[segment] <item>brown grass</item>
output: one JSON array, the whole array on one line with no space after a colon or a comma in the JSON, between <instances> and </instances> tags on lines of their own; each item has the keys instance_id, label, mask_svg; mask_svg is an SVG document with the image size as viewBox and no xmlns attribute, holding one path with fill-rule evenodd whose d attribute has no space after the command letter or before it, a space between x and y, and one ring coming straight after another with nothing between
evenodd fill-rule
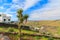
<instances>
[{"instance_id":1,"label":"brown grass","mask_svg":"<svg viewBox=\"0 0 60 40\"><path fill-rule=\"evenodd\" d=\"M60 20L46 20L42 21L29 21L28 20L27 25L34 26L40 26L44 25L49 26L60 26Z\"/></svg>"}]
</instances>

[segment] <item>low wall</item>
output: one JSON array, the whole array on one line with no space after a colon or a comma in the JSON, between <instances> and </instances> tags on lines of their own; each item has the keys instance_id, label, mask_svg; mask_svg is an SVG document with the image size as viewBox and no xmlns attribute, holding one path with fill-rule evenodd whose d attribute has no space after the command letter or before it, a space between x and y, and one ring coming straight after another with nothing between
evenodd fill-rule
<instances>
[{"instance_id":1,"label":"low wall","mask_svg":"<svg viewBox=\"0 0 60 40\"><path fill-rule=\"evenodd\" d=\"M4 27L7 28L10 27L17 28L19 27L15 24L12 24L0 23L0 27ZM29 26L23 26L22 24L21 29L27 30L31 30Z\"/></svg>"},{"instance_id":2,"label":"low wall","mask_svg":"<svg viewBox=\"0 0 60 40\"><path fill-rule=\"evenodd\" d=\"M0 23L0 27L12 27L17 28L19 27L15 24L10 24L4 23Z\"/></svg>"}]
</instances>

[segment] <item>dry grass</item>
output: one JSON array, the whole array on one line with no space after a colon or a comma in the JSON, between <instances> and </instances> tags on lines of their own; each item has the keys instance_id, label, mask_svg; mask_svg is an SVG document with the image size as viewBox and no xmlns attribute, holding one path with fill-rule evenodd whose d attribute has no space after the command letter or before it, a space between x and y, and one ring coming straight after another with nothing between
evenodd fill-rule
<instances>
[{"instance_id":1,"label":"dry grass","mask_svg":"<svg viewBox=\"0 0 60 40\"><path fill-rule=\"evenodd\" d=\"M40 26L44 25L49 26L60 26L60 20L45 20L43 21L28 21L26 25L35 26Z\"/></svg>"},{"instance_id":2,"label":"dry grass","mask_svg":"<svg viewBox=\"0 0 60 40\"><path fill-rule=\"evenodd\" d=\"M56 34L60 35L60 20L44 20L42 21L28 21L26 25L28 25L34 27L40 27L44 25L45 26L49 26L45 29L49 30L47 31L55 35Z\"/></svg>"}]
</instances>

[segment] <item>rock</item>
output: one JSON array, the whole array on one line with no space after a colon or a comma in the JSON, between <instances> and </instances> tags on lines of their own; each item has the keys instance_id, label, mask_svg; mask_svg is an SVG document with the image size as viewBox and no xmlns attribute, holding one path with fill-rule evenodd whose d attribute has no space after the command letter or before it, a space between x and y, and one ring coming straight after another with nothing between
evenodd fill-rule
<instances>
[{"instance_id":1,"label":"rock","mask_svg":"<svg viewBox=\"0 0 60 40\"><path fill-rule=\"evenodd\" d=\"M11 39L7 36L4 36L0 39L3 40L9 40Z\"/></svg>"}]
</instances>

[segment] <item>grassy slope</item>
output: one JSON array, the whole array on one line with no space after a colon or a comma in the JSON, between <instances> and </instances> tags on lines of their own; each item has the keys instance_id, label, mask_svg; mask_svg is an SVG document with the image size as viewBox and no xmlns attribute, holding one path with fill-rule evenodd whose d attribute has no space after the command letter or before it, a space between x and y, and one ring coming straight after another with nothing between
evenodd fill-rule
<instances>
[{"instance_id":1,"label":"grassy slope","mask_svg":"<svg viewBox=\"0 0 60 40\"><path fill-rule=\"evenodd\" d=\"M43 25L48 26L50 26L46 29L48 29L48 31L52 33L53 34L59 34L60 36L60 20L47 20L43 21L31 21L27 22L27 26L28 25L36 27L39 27ZM51 29L49 29L50 27L54 27ZM57 28L54 28L55 27Z\"/></svg>"},{"instance_id":2,"label":"grassy slope","mask_svg":"<svg viewBox=\"0 0 60 40\"><path fill-rule=\"evenodd\" d=\"M7 28L3 27L0 26L0 32L9 32L9 29L11 29L11 27ZM37 33L37 32L26 30L21 30L22 33L33 34ZM14 32L19 32L18 29L14 28L13 27Z\"/></svg>"},{"instance_id":3,"label":"grassy slope","mask_svg":"<svg viewBox=\"0 0 60 40\"><path fill-rule=\"evenodd\" d=\"M48 20L46 21L31 21L27 23L27 25L39 27L43 25L49 26L53 26L51 27L56 26L57 26L56 30L54 29L50 29L50 32L54 34L55 34L57 30L57 34L59 34L60 36L60 20L58 20L52 21ZM33 34L37 32L34 32L26 30L22 30L22 32L26 33L30 34L28 33ZM0 27L0 31L4 32L8 32L9 29L3 28ZM43 39L39 39L42 40L49 40L46 38L41 38ZM19 31L17 29L13 29L17 32ZM3 31L3 29L4 29L4 30Z\"/></svg>"}]
</instances>

